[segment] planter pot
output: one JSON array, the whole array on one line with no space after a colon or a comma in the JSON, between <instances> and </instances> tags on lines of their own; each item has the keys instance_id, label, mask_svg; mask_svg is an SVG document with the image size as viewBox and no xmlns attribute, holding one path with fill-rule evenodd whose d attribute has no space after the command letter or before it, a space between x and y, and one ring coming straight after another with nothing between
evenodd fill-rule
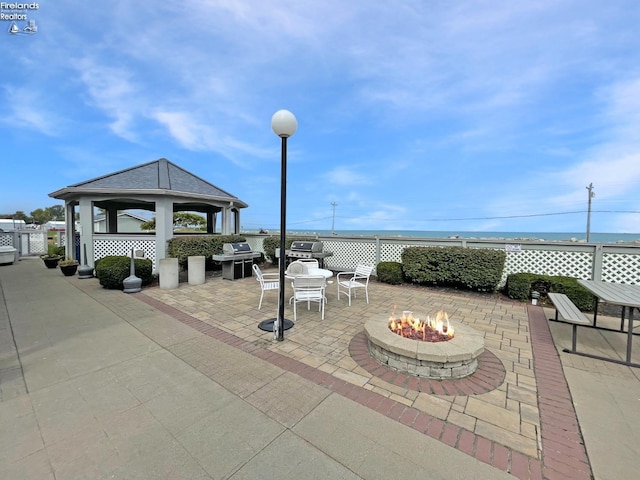
<instances>
[{"instance_id":1,"label":"planter pot","mask_svg":"<svg viewBox=\"0 0 640 480\"><path fill-rule=\"evenodd\" d=\"M58 266L58 262L59 262L61 258L57 257L59 258L52 257L54 258L43 258L44 263L47 268L55 268Z\"/></svg>"},{"instance_id":2,"label":"planter pot","mask_svg":"<svg viewBox=\"0 0 640 480\"><path fill-rule=\"evenodd\" d=\"M78 267L77 263L74 265L59 265L60 269L65 276L72 276L76 274Z\"/></svg>"}]
</instances>

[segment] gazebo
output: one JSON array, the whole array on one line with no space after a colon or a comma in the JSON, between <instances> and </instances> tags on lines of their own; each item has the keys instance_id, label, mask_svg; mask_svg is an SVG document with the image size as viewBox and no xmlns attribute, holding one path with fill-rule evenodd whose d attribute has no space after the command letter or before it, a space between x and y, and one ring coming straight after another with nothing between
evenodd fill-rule
<instances>
[{"instance_id":1,"label":"gazebo","mask_svg":"<svg viewBox=\"0 0 640 480\"><path fill-rule=\"evenodd\" d=\"M197 212L206 215L206 234L237 234L240 230L240 209L249 206L229 193L179 167L165 158L157 160L69 186L53 192L48 196L65 201L65 221L67 245L72 245L78 231L81 244L86 247L87 265L94 266L94 260L109 255L130 255L132 247L140 255L150 258L157 270L157 261L166 257L167 241L174 236L173 212ZM118 232L118 213L125 210L143 210L155 212L156 224L155 233L132 233ZM94 232L94 216L96 209L102 209L106 215L106 232ZM76 229L76 207L79 207L79 227ZM68 254L74 258L78 257L73 247ZM218 231L218 212L221 217Z\"/></svg>"}]
</instances>

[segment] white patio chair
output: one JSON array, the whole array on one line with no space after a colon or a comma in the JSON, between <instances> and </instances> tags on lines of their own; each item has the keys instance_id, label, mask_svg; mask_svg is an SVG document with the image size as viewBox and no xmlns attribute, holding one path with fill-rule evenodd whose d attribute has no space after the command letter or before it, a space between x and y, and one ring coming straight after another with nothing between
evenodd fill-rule
<instances>
[{"instance_id":1,"label":"white patio chair","mask_svg":"<svg viewBox=\"0 0 640 480\"><path fill-rule=\"evenodd\" d=\"M286 271L286 275L290 277L294 277L298 275L308 275L307 267L302 261L297 260L290 263Z\"/></svg>"},{"instance_id":2,"label":"white patio chair","mask_svg":"<svg viewBox=\"0 0 640 480\"><path fill-rule=\"evenodd\" d=\"M319 268L319 263L317 259L313 259L311 258L307 259L305 258L301 258L303 259L299 259L296 261L302 263L308 268Z\"/></svg>"},{"instance_id":3,"label":"white patio chair","mask_svg":"<svg viewBox=\"0 0 640 480\"><path fill-rule=\"evenodd\" d=\"M369 303L368 294L368 285L370 276L373 270L373 266L363 265L357 265L355 271L349 272L341 272L336 275L336 281L338 288L338 300L340 297L340 293L346 294L349 298L349 307L351 304L351 296L356 297L357 289L364 289L367 303Z\"/></svg>"},{"instance_id":4,"label":"white patio chair","mask_svg":"<svg viewBox=\"0 0 640 480\"><path fill-rule=\"evenodd\" d=\"M292 284L294 294L292 298L293 302L294 317L294 321L296 321L297 315L297 304L301 302L306 302L309 311L311 302L318 302L321 319L324 319L325 290L326 286L326 277L319 275L315 276L309 275L299 275L294 277Z\"/></svg>"},{"instance_id":5,"label":"white patio chair","mask_svg":"<svg viewBox=\"0 0 640 480\"><path fill-rule=\"evenodd\" d=\"M256 280L260 283L261 287L261 294L259 304L259 309L261 309L261 306L265 290L266 291L275 290L279 290L279 273L263 273L257 264L253 264L253 269L256 276Z\"/></svg>"}]
</instances>

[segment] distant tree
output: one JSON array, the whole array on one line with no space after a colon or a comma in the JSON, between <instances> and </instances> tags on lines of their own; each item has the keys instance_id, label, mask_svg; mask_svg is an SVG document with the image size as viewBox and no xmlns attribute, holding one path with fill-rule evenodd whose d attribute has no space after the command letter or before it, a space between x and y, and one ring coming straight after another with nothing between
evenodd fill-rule
<instances>
[{"instance_id":1,"label":"distant tree","mask_svg":"<svg viewBox=\"0 0 640 480\"><path fill-rule=\"evenodd\" d=\"M24 223L31 223L32 219L26 215L23 211L16 211L15 213L9 214L0 214L0 218L3 219L7 219L22 220L26 222Z\"/></svg>"},{"instance_id":2,"label":"distant tree","mask_svg":"<svg viewBox=\"0 0 640 480\"><path fill-rule=\"evenodd\" d=\"M24 223L29 223L29 217L22 211L17 211L13 214L13 218L17 220L22 220L26 222Z\"/></svg>"},{"instance_id":3,"label":"distant tree","mask_svg":"<svg viewBox=\"0 0 640 480\"><path fill-rule=\"evenodd\" d=\"M45 209L51 217L50 220L57 221L63 221L65 218L65 210L63 206L61 205L54 205Z\"/></svg>"},{"instance_id":4,"label":"distant tree","mask_svg":"<svg viewBox=\"0 0 640 480\"><path fill-rule=\"evenodd\" d=\"M204 229L206 226L206 220L203 216L196 214L185 212L175 212L173 215L173 226L179 228L185 228ZM139 229L146 231L152 231L156 229L156 219L155 217L150 220L141 224Z\"/></svg>"},{"instance_id":5,"label":"distant tree","mask_svg":"<svg viewBox=\"0 0 640 480\"><path fill-rule=\"evenodd\" d=\"M60 205L56 205L44 208L39 208L31 212L30 214L34 222L38 224L44 224L50 221L61 221L65 219L65 214L64 207Z\"/></svg>"},{"instance_id":6,"label":"distant tree","mask_svg":"<svg viewBox=\"0 0 640 480\"><path fill-rule=\"evenodd\" d=\"M185 212L177 212L173 214L173 222L174 226L184 228L202 228L206 226L206 220L203 216L196 214Z\"/></svg>"},{"instance_id":7,"label":"distant tree","mask_svg":"<svg viewBox=\"0 0 640 480\"><path fill-rule=\"evenodd\" d=\"M141 223L140 225L140 229L144 231L154 231L156 228L156 223L155 216L154 218L146 222Z\"/></svg>"},{"instance_id":8,"label":"distant tree","mask_svg":"<svg viewBox=\"0 0 640 480\"><path fill-rule=\"evenodd\" d=\"M43 208L39 208L29 213L31 214L29 215L33 218L34 222L34 223L42 225L44 224L50 220L48 211L47 213Z\"/></svg>"}]
</instances>

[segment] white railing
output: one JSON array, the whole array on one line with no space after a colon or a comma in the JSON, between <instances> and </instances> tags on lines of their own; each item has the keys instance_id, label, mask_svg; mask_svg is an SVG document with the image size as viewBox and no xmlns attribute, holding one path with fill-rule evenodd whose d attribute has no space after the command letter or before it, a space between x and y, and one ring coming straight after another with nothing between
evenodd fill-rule
<instances>
[{"instance_id":1,"label":"white railing","mask_svg":"<svg viewBox=\"0 0 640 480\"><path fill-rule=\"evenodd\" d=\"M401 262L401 253L405 248L415 246L457 246L469 248L485 248L505 250L507 256L502 279L499 286L503 286L508 274L526 272L539 274L568 276L577 278L601 280L618 283L640 284L640 246L625 244L594 244L588 243L498 240L464 239L430 239L414 237L381 237L319 236L314 238L323 242L324 251L333 251L333 256L327 257L324 262L326 267L335 270L350 270L360 263L375 265L383 261ZM266 236L244 234L254 251L264 252L262 241Z\"/></svg>"},{"instance_id":2,"label":"white railing","mask_svg":"<svg viewBox=\"0 0 640 480\"><path fill-rule=\"evenodd\" d=\"M506 251L506 261L502 279L499 287L503 286L508 274L524 272L548 275L558 275L578 278L602 280L617 283L640 284L640 245L618 244L593 244L589 243L497 240L467 239L431 239L412 237L317 236L313 238L323 242L324 250L333 252L332 256L325 258L324 263L327 268L337 271L352 270L359 263L375 265L380 262L389 261L401 262L401 253L405 248L415 246L457 246L469 248L488 248ZM94 259L110 255L130 255L132 248L143 251L145 257L151 259L156 270L155 238L143 235L116 235L104 234L94 240ZM263 240L268 237L263 235L243 234L254 251L264 253Z\"/></svg>"},{"instance_id":3,"label":"white railing","mask_svg":"<svg viewBox=\"0 0 640 480\"><path fill-rule=\"evenodd\" d=\"M47 232L43 230L25 229L8 232L0 232L0 246L12 246L18 250L19 256L25 256L42 255L48 252L48 243Z\"/></svg>"},{"instance_id":4,"label":"white railing","mask_svg":"<svg viewBox=\"0 0 640 480\"><path fill-rule=\"evenodd\" d=\"M157 271L156 250L156 245L155 236L128 234L124 235L112 234L101 234L98 236L94 236L93 247L94 255L94 261L107 256L131 256L131 250L144 252L142 258L146 258L151 260L153 264L153 271Z\"/></svg>"}]
</instances>

